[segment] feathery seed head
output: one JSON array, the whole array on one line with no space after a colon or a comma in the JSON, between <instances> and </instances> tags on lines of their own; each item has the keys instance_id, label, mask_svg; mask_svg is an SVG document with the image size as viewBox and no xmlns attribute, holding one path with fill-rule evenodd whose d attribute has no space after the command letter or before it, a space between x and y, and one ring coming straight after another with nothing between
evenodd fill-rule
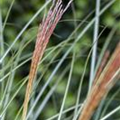
<instances>
[{"instance_id":1,"label":"feathery seed head","mask_svg":"<svg viewBox=\"0 0 120 120\"><path fill-rule=\"evenodd\" d=\"M57 24L61 18L64 13L67 9L72 1L72 0L69 1L68 5L64 8L63 9L62 0L58 0L57 2L54 0L53 1L53 3L49 11L48 12L47 17L44 17L41 24L40 25L38 32L35 48L32 59L30 71L29 76L29 78L26 90L25 101L24 99L23 113L22 120L26 120L26 117L28 105L30 97L31 91L32 91L32 87L35 76L37 72L37 69L39 62L41 59L44 53L45 49L52 34Z\"/></svg>"}]
</instances>

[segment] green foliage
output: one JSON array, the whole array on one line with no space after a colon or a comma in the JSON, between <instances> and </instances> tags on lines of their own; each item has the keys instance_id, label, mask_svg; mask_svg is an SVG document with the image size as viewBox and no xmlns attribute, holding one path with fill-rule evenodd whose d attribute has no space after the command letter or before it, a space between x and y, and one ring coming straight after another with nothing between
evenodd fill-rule
<instances>
[{"instance_id":1,"label":"green foliage","mask_svg":"<svg viewBox=\"0 0 120 120\"><path fill-rule=\"evenodd\" d=\"M90 24L90 21L94 19L95 12L90 15L91 11L95 11L95 2L90 0L73 0L73 6L68 9L59 23L51 38L41 63L38 68L38 73L34 85L33 96L31 96L31 106L29 109L30 112L32 106L35 104L35 100L40 92L42 91L44 85L51 79L51 81L38 101L33 111L30 115L31 119L32 120L32 116L36 115L37 112L48 93L56 84L56 87L49 99L46 103L39 115L37 120L44 120L51 117L60 112L60 110L65 92L69 75L71 63L73 56L73 52L75 52L75 61L72 73L71 82L63 110L68 110L72 106L76 107L76 102L78 98L78 88L81 81L80 80L84 72L85 68L85 64L88 58L87 70L86 68L84 79L83 80L84 84L79 88L81 88L79 104L81 104L85 98L87 94L89 77L90 71L90 58L89 56L92 46L94 27L93 23L88 30L84 35L81 34L86 27ZM6 112L4 120L14 120L21 107L23 103L26 85L26 81L28 76L30 66L30 62L35 43L38 27L43 17L47 12L49 8L50 4L46 7L45 7L26 29L11 49L3 61L0 70L0 81L3 80L0 83L0 115ZM3 38L4 52L11 47L10 46L15 40L17 36L23 28L31 19L39 9L45 5L45 1L41 0L27 0L29 1L21 0L15 0L15 1L8 15L8 19L3 32ZM111 37L112 38L109 49L110 49L111 53L116 44L116 41L119 41L120 31L120 0L116 0L100 17L99 34L97 61L98 61L102 49L107 40L108 36L115 26L117 27L114 33ZM2 25L3 25L12 2L11 0L0 0L0 9L2 12ZM73 110L62 115L63 119L65 119L71 115L74 116L74 108ZM112 103L104 115L111 111L116 107L116 103ZM110 1L108 0L105 1L101 0L101 9L108 5ZM2 57L1 53L2 43L0 38L0 58ZM66 55L65 60L63 57L69 50L71 46L73 46L70 52ZM59 64L62 59L64 59L62 65L57 68L57 64ZM116 114L108 118L113 120ZM119 83L114 89L116 90L119 89ZM114 95L114 91L110 92L110 96ZM9 84L7 83L11 83L11 87L8 91ZM4 107L4 101L7 100L7 103ZM86 21L85 19L89 14L90 16ZM117 98L119 103L120 103L119 98ZM108 102L106 98L105 103ZM19 119L21 116L21 111L20 113ZM75 34L72 33L76 30ZM118 117L120 115L118 111ZM74 42L77 40L76 44ZM8 93L9 97L7 98ZM83 24L80 26L78 25Z\"/></svg>"}]
</instances>

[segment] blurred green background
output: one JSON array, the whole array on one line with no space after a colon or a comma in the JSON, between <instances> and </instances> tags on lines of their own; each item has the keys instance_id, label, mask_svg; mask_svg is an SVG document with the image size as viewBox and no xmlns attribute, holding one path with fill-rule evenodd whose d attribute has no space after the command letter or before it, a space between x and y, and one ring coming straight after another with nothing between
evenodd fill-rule
<instances>
[{"instance_id":1,"label":"blurred green background","mask_svg":"<svg viewBox=\"0 0 120 120\"><path fill-rule=\"evenodd\" d=\"M62 44L46 58L39 67L38 72L36 79L36 84L39 79L41 80L37 87L34 88L33 92L33 96L30 103L30 109L34 101L43 86L47 81L62 57L73 43L78 36L94 17L95 15L95 8L96 4L95 0L74 0L72 4L66 12L58 24L51 38L44 56L43 60L47 54L60 44ZM75 60L74 65L72 71L72 75L68 93L64 109L67 109L75 105L78 95L78 89L81 82L81 78L83 73L85 69L85 64L89 53L92 47L93 35L94 29L94 25L92 25L82 38L79 40L58 70L52 79L52 80L37 104L30 118L30 120L34 120L34 116L37 110L41 104L47 94L52 88L59 78L62 79L53 93L42 111L36 119L39 120L44 120L58 113L60 110L67 83L71 66L71 62L74 55ZM38 10L45 4L45 0L15 0L13 5L9 14L8 13L10 7L13 1L11 0L1 0L0 2L2 13L2 19L4 24L7 15L9 15L3 32L5 52L13 42L16 37L26 24ZM50 3L32 22L12 48L7 56L4 61L4 67L0 70L4 69L4 73L2 77L22 63L31 57L33 52L36 38L37 30L39 25L42 20L44 14L46 14L49 9ZM100 17L99 35L98 42L97 57L97 61L98 61L101 50L107 39L111 39L108 49L112 53L116 45L120 39L120 0L116 0L114 4L109 7ZM28 75L30 66L30 60L29 60L16 70L14 76L12 73L4 79L5 81L5 86L7 85L9 80L13 78L12 89L8 92L10 92L10 100L19 87L23 82L25 77ZM19 91L16 96L10 104L7 110L5 120L14 120L20 108L23 103L25 92L26 85L24 85ZM105 113L109 112L120 104L119 87L120 81L113 89L105 100L106 104L116 92L116 95L113 99ZM90 66L90 62L91 58L89 58L85 73L84 79L82 85L80 99L79 103L82 103L87 94L89 82ZM74 113L73 109L62 116L64 120L72 120L72 118ZM82 26L72 36L70 41L65 43L67 39L78 26L78 25L82 23ZM117 120L120 116L120 111L119 111L107 120ZM109 4L110 0L101 0L101 9L108 4ZM68 2L68 0L63 0L64 7ZM83 21L88 15L90 16L87 20ZM19 120L21 116L21 111L17 119ZM1 91L1 99L3 95ZM104 105L102 109L104 109L105 103ZM53 119L56 120L57 118Z\"/></svg>"}]
</instances>

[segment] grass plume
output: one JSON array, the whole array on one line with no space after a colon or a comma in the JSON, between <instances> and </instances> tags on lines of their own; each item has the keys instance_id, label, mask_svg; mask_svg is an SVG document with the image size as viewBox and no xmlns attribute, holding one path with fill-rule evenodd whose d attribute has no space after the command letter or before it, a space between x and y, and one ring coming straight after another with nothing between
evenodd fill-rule
<instances>
[{"instance_id":1,"label":"grass plume","mask_svg":"<svg viewBox=\"0 0 120 120\"><path fill-rule=\"evenodd\" d=\"M113 54L107 64L102 71L98 77L96 77L95 82L93 85L91 90L88 95L86 100L85 101L82 111L80 115L79 120L90 120L90 119L92 116L94 111L99 104L101 100L109 91L114 85L119 78L120 76L120 42L119 42ZM106 59L108 56L109 55L106 55ZM108 54L107 52L106 54Z\"/></svg>"},{"instance_id":2,"label":"grass plume","mask_svg":"<svg viewBox=\"0 0 120 120\"><path fill-rule=\"evenodd\" d=\"M38 32L35 48L32 59L31 66L30 70L28 83L27 85L25 98L24 102L23 113L22 120L26 120L26 118L28 106L29 101L31 92L32 90L33 82L36 75L37 71L38 64L42 57L44 53L46 47L53 32L57 24L61 18L64 13L67 9L72 1L73 0L71 0L65 8L63 8L62 1L63 0L58 0L57 2L54 0L53 1L53 3L49 11L48 12L46 19L44 16L42 23L40 25Z\"/></svg>"}]
</instances>

